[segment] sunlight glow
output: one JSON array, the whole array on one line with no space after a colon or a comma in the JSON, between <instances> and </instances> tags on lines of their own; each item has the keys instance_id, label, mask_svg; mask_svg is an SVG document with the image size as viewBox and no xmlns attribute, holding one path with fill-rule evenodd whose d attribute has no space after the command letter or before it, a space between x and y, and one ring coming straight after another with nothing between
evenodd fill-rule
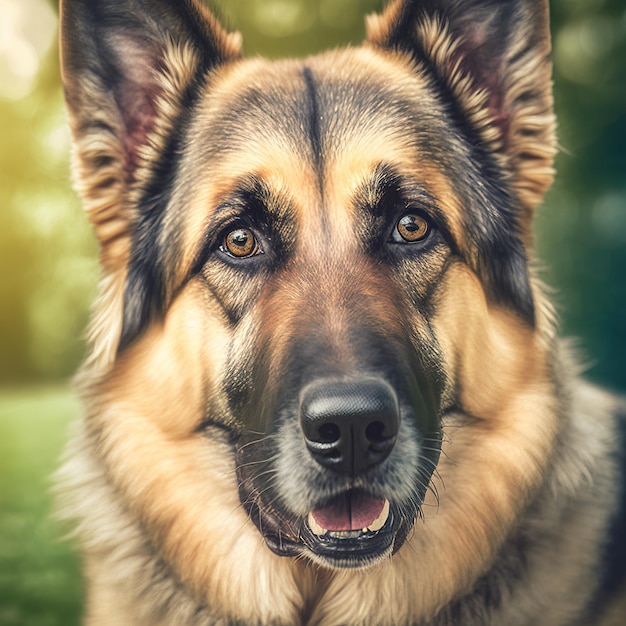
<instances>
[{"instance_id":1,"label":"sunlight glow","mask_svg":"<svg viewBox=\"0 0 626 626\"><path fill-rule=\"evenodd\" d=\"M43 0L1 0L0 5L0 98L15 100L25 97L32 90L42 58L48 51L53 41L56 31L56 15L48 3Z\"/></svg>"}]
</instances>

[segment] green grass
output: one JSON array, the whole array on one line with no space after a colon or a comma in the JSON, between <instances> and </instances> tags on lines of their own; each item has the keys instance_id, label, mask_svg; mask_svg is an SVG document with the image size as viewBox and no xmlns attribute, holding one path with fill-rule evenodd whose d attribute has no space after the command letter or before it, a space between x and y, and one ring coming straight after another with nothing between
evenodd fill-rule
<instances>
[{"instance_id":1,"label":"green grass","mask_svg":"<svg viewBox=\"0 0 626 626\"><path fill-rule=\"evenodd\" d=\"M5 626L69 626L80 623L81 603L83 594L79 560L70 543L61 539L66 529L52 518L53 501L50 491L51 486L50 475L55 470L66 436L68 424L78 412L77 403L66 389L45 387L15 391L0 391L0 625Z\"/></svg>"}]
</instances>

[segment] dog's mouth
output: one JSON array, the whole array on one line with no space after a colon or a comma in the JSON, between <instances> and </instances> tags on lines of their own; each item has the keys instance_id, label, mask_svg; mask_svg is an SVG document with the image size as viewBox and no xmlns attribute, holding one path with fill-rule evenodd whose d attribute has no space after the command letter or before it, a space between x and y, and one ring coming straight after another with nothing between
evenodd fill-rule
<instances>
[{"instance_id":1,"label":"dog's mouth","mask_svg":"<svg viewBox=\"0 0 626 626\"><path fill-rule=\"evenodd\" d=\"M349 490L337 496L322 506L311 511L302 527L300 538L314 559L329 565L342 568L367 566L388 557L399 547L396 542L400 525L400 516L395 513L387 499L370 495L356 490Z\"/></svg>"},{"instance_id":2,"label":"dog's mouth","mask_svg":"<svg viewBox=\"0 0 626 626\"><path fill-rule=\"evenodd\" d=\"M403 544L409 525L387 498L371 495L359 490L347 490L310 511L307 517L298 520L282 514L272 506L264 505L259 499L247 497L243 501L251 518L263 536L268 547L277 554L283 556L294 556L305 555L317 563L328 567L345 568L360 568L372 565L391 556Z\"/></svg>"}]
</instances>

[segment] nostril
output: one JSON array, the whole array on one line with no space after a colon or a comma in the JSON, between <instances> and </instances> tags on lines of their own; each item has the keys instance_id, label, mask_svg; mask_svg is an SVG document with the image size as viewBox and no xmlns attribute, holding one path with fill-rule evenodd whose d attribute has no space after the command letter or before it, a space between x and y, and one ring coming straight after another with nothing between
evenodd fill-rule
<instances>
[{"instance_id":1,"label":"nostril","mask_svg":"<svg viewBox=\"0 0 626 626\"><path fill-rule=\"evenodd\" d=\"M372 443L380 443L387 439L384 434L385 430L385 426L383 422L379 421L373 421L366 427L365 434L368 441Z\"/></svg>"},{"instance_id":2,"label":"nostril","mask_svg":"<svg viewBox=\"0 0 626 626\"><path fill-rule=\"evenodd\" d=\"M320 443L333 443L337 442L340 438L340 429L336 424L332 423L325 423L320 426L318 430L319 438Z\"/></svg>"}]
</instances>

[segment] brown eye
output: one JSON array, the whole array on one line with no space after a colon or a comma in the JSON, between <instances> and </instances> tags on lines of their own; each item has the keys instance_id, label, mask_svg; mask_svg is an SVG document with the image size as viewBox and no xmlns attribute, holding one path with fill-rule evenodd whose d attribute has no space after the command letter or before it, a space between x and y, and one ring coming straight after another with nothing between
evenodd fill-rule
<instances>
[{"instance_id":1,"label":"brown eye","mask_svg":"<svg viewBox=\"0 0 626 626\"><path fill-rule=\"evenodd\" d=\"M430 224L425 218L418 214L405 214L398 222L396 228L398 233L403 240L410 243L421 241L428 235L430 228Z\"/></svg>"},{"instance_id":2,"label":"brown eye","mask_svg":"<svg viewBox=\"0 0 626 626\"><path fill-rule=\"evenodd\" d=\"M227 233L223 241L222 249L231 255L238 258L250 257L261 252L257 241L252 231L246 228L238 228Z\"/></svg>"}]
</instances>

